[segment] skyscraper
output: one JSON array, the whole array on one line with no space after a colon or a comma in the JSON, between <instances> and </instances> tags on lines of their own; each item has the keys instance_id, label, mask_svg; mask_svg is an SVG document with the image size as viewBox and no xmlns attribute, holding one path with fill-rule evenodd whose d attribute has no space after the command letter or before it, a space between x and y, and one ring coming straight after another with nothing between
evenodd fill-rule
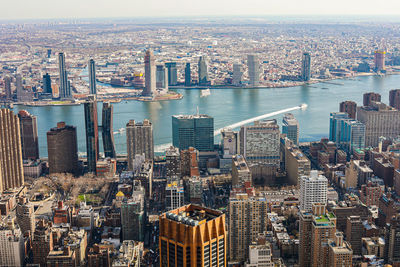
<instances>
[{"instance_id":1,"label":"skyscraper","mask_svg":"<svg viewBox=\"0 0 400 267\"><path fill-rule=\"evenodd\" d=\"M59 122L56 127L51 129L47 133L48 160L49 164L49 169L50 173L67 173L65 172L76 174L78 171L78 154L77 141L76 128L73 126L69 126L64 123L66 122Z\"/></svg>"},{"instance_id":2,"label":"skyscraper","mask_svg":"<svg viewBox=\"0 0 400 267\"><path fill-rule=\"evenodd\" d=\"M183 184L181 179L177 181L172 181L166 185L165 192L165 198L166 196L165 202L166 210L173 210L178 208L184 205L184 201L185 195Z\"/></svg>"},{"instance_id":3,"label":"skyscraper","mask_svg":"<svg viewBox=\"0 0 400 267\"><path fill-rule=\"evenodd\" d=\"M386 105L382 103L372 102L371 106L357 108L357 119L365 125L365 146L377 147L379 142L379 138L383 136L387 138L397 138L400 132L400 111Z\"/></svg>"},{"instance_id":4,"label":"skyscraper","mask_svg":"<svg viewBox=\"0 0 400 267\"><path fill-rule=\"evenodd\" d=\"M89 66L89 83L90 87L89 94L95 95L97 94L96 83L96 70L95 61L92 59L90 59L88 64Z\"/></svg>"},{"instance_id":5,"label":"skyscraper","mask_svg":"<svg viewBox=\"0 0 400 267\"><path fill-rule=\"evenodd\" d=\"M340 103L340 107L339 111L347 113L351 119L356 119L357 104L353 101L345 101Z\"/></svg>"},{"instance_id":6,"label":"skyscraper","mask_svg":"<svg viewBox=\"0 0 400 267\"><path fill-rule=\"evenodd\" d=\"M7 218L7 222L1 225L0 226L0 266L24 266L24 261L25 255L24 238L22 233L18 226L14 223L14 218Z\"/></svg>"},{"instance_id":7,"label":"skyscraper","mask_svg":"<svg viewBox=\"0 0 400 267\"><path fill-rule=\"evenodd\" d=\"M23 97L24 91L22 82L22 78L21 74L17 74L15 77L16 81L16 90L17 100L19 101L23 101Z\"/></svg>"},{"instance_id":8,"label":"skyscraper","mask_svg":"<svg viewBox=\"0 0 400 267\"><path fill-rule=\"evenodd\" d=\"M233 69L232 84L236 86L240 85L241 83L243 72L242 73L242 68L241 64L233 64Z\"/></svg>"},{"instance_id":9,"label":"skyscraper","mask_svg":"<svg viewBox=\"0 0 400 267\"><path fill-rule=\"evenodd\" d=\"M24 160L30 159L35 160L39 158L38 135L36 115L35 117L25 110L21 110L18 114L19 119L20 123L21 141L22 147L22 156Z\"/></svg>"},{"instance_id":10,"label":"skyscraper","mask_svg":"<svg viewBox=\"0 0 400 267\"><path fill-rule=\"evenodd\" d=\"M0 109L0 193L5 190L22 186L24 182L21 139L20 134L20 125L18 116L8 109Z\"/></svg>"},{"instance_id":11,"label":"skyscraper","mask_svg":"<svg viewBox=\"0 0 400 267\"><path fill-rule=\"evenodd\" d=\"M52 90L51 79L50 75L47 72L44 76L43 74L43 93L52 94Z\"/></svg>"},{"instance_id":12,"label":"skyscraper","mask_svg":"<svg viewBox=\"0 0 400 267\"><path fill-rule=\"evenodd\" d=\"M168 62L164 64L168 70L168 78L167 76L168 85L173 86L177 85L177 69L176 62Z\"/></svg>"},{"instance_id":13,"label":"skyscraper","mask_svg":"<svg viewBox=\"0 0 400 267\"><path fill-rule=\"evenodd\" d=\"M157 65L156 68L156 87L157 89L161 89L164 91L168 91L168 89L169 77L167 68L163 65Z\"/></svg>"},{"instance_id":14,"label":"skyscraper","mask_svg":"<svg viewBox=\"0 0 400 267\"><path fill-rule=\"evenodd\" d=\"M229 237L229 256L231 261L243 261L247 259L249 251L248 249L252 242L256 241L257 236L267 230L267 224L266 219L267 213L267 203L266 198L249 196L247 193L238 193L236 194L232 194L229 200L228 212L229 216L229 227L228 231Z\"/></svg>"},{"instance_id":15,"label":"skyscraper","mask_svg":"<svg viewBox=\"0 0 400 267\"><path fill-rule=\"evenodd\" d=\"M198 84L202 86L207 85L208 85L209 81L208 70L208 66L206 56L200 56L198 64Z\"/></svg>"},{"instance_id":16,"label":"skyscraper","mask_svg":"<svg viewBox=\"0 0 400 267\"><path fill-rule=\"evenodd\" d=\"M398 213L397 215L392 217L390 221L390 224L386 227L385 232L385 248L384 255L385 263L390 264L394 266L399 266L400 262L400 216Z\"/></svg>"},{"instance_id":17,"label":"skyscraper","mask_svg":"<svg viewBox=\"0 0 400 267\"><path fill-rule=\"evenodd\" d=\"M186 63L185 68L185 86L191 86L192 82L191 77L191 67L190 63Z\"/></svg>"},{"instance_id":18,"label":"skyscraper","mask_svg":"<svg viewBox=\"0 0 400 267\"><path fill-rule=\"evenodd\" d=\"M103 146L105 157L115 158L116 156L114 141L113 126L113 106L111 103L107 102L103 102L102 117L102 132Z\"/></svg>"},{"instance_id":19,"label":"skyscraper","mask_svg":"<svg viewBox=\"0 0 400 267\"><path fill-rule=\"evenodd\" d=\"M395 109L400 110L400 89L394 89L389 92L389 105L392 107L397 108Z\"/></svg>"},{"instance_id":20,"label":"skyscraper","mask_svg":"<svg viewBox=\"0 0 400 267\"><path fill-rule=\"evenodd\" d=\"M304 210L300 212L300 227L299 250L299 263L300 267L323 266L326 261L326 253L324 253L325 249L323 245L327 244L328 240L333 239L336 231L336 218L334 214L327 212L325 203L315 203L312 207L312 212Z\"/></svg>"},{"instance_id":21,"label":"skyscraper","mask_svg":"<svg viewBox=\"0 0 400 267\"><path fill-rule=\"evenodd\" d=\"M65 61L65 54L62 52L61 51L58 55L59 73L59 97L63 99L63 98L66 99L71 98L70 82L69 84L67 73Z\"/></svg>"},{"instance_id":22,"label":"skyscraper","mask_svg":"<svg viewBox=\"0 0 400 267\"><path fill-rule=\"evenodd\" d=\"M153 51L149 48L146 52L144 60L145 60L145 88L143 91L143 95L148 96L153 96L156 92L156 70L155 59Z\"/></svg>"},{"instance_id":23,"label":"skyscraper","mask_svg":"<svg viewBox=\"0 0 400 267\"><path fill-rule=\"evenodd\" d=\"M239 155L236 155L232 157L232 185L235 186L239 185L243 185L248 182L248 185L251 185L252 181L251 173L249 168L243 156Z\"/></svg>"},{"instance_id":24,"label":"skyscraper","mask_svg":"<svg viewBox=\"0 0 400 267\"><path fill-rule=\"evenodd\" d=\"M374 52L374 66L375 64L374 70L378 72L379 71L385 70L385 56L386 52L381 50L378 50Z\"/></svg>"},{"instance_id":25,"label":"skyscraper","mask_svg":"<svg viewBox=\"0 0 400 267\"><path fill-rule=\"evenodd\" d=\"M286 113L283 118L282 125L282 134L287 134L285 135L289 138L288 139L292 140L295 145L299 145L299 124L298 122L292 113Z\"/></svg>"},{"instance_id":26,"label":"skyscraper","mask_svg":"<svg viewBox=\"0 0 400 267\"><path fill-rule=\"evenodd\" d=\"M354 255L361 255L362 249L362 245L363 229L364 227L361 219L360 216L349 216L348 218L347 216L346 235L346 239L350 244Z\"/></svg>"},{"instance_id":27,"label":"skyscraper","mask_svg":"<svg viewBox=\"0 0 400 267\"><path fill-rule=\"evenodd\" d=\"M266 120L264 121L255 121L253 125L242 126L240 130L240 154L244 156L248 164L249 163L256 163L269 164L279 166L280 162L280 132L276 120Z\"/></svg>"},{"instance_id":28,"label":"skyscraper","mask_svg":"<svg viewBox=\"0 0 400 267\"><path fill-rule=\"evenodd\" d=\"M311 75L311 57L309 53L308 52L304 52L302 58L301 78L304 81L310 81Z\"/></svg>"},{"instance_id":29,"label":"skyscraper","mask_svg":"<svg viewBox=\"0 0 400 267\"><path fill-rule=\"evenodd\" d=\"M374 100L375 103L376 102L381 102L381 95L379 93L369 92L370 93L365 93L363 96L363 106L370 106Z\"/></svg>"},{"instance_id":30,"label":"skyscraper","mask_svg":"<svg viewBox=\"0 0 400 267\"><path fill-rule=\"evenodd\" d=\"M34 233L32 242L33 258L33 263L36 264L40 264L40 267L45 267L46 265L46 258L50 251L52 251L54 246L53 241L53 235L51 229L51 225L45 223L43 219L39 221Z\"/></svg>"},{"instance_id":31,"label":"skyscraper","mask_svg":"<svg viewBox=\"0 0 400 267\"><path fill-rule=\"evenodd\" d=\"M6 76L4 79L5 87L5 92L7 101L8 100L12 100L12 95L11 84L11 80L10 76Z\"/></svg>"},{"instance_id":32,"label":"skyscraper","mask_svg":"<svg viewBox=\"0 0 400 267\"><path fill-rule=\"evenodd\" d=\"M34 208L33 204L28 201L25 197L20 197L17 204L16 209L16 216L17 222L21 230L22 234L26 234L29 230L31 237L35 231L35 217Z\"/></svg>"},{"instance_id":33,"label":"skyscraper","mask_svg":"<svg viewBox=\"0 0 400 267\"><path fill-rule=\"evenodd\" d=\"M330 123L329 136L329 140L334 142L339 143L340 139L340 129L341 131L340 125L340 121L349 119L349 117L348 113L342 112L334 112L330 114Z\"/></svg>"},{"instance_id":34,"label":"skyscraper","mask_svg":"<svg viewBox=\"0 0 400 267\"><path fill-rule=\"evenodd\" d=\"M207 115L201 115L176 115L172 116L172 130L173 146L178 147L181 151L190 148L188 147L193 147L200 151L214 151L214 119Z\"/></svg>"},{"instance_id":35,"label":"skyscraper","mask_svg":"<svg viewBox=\"0 0 400 267\"><path fill-rule=\"evenodd\" d=\"M223 267L227 266L226 254L227 244L227 235L225 227L225 216L222 212L190 204L165 213L159 217L160 232L159 237L160 261L160 267L167 266L186 266L194 267L198 266Z\"/></svg>"},{"instance_id":36,"label":"skyscraper","mask_svg":"<svg viewBox=\"0 0 400 267\"><path fill-rule=\"evenodd\" d=\"M334 234L334 238L328 240L327 244L328 248L325 264L326 266L335 267L352 267L353 245L351 245L347 242L343 240L343 235L341 232L337 232Z\"/></svg>"},{"instance_id":37,"label":"skyscraper","mask_svg":"<svg viewBox=\"0 0 400 267\"><path fill-rule=\"evenodd\" d=\"M153 126L149 120L145 119L142 123L131 120L127 123L126 127L127 143L128 165L128 169L131 170L133 169L133 162L136 156L136 155L140 155L144 154L146 159L152 160L154 156Z\"/></svg>"},{"instance_id":38,"label":"skyscraper","mask_svg":"<svg viewBox=\"0 0 400 267\"><path fill-rule=\"evenodd\" d=\"M121 218L122 234L123 240L129 240L144 241L145 224L146 220L145 205L145 192L143 187L140 186L135 188L132 194L132 197L122 202L121 207Z\"/></svg>"},{"instance_id":39,"label":"skyscraper","mask_svg":"<svg viewBox=\"0 0 400 267\"><path fill-rule=\"evenodd\" d=\"M259 60L257 55L255 55L251 54L253 55L248 55L247 58L248 71L250 86L258 86L260 82L259 80L260 78L260 65Z\"/></svg>"},{"instance_id":40,"label":"skyscraper","mask_svg":"<svg viewBox=\"0 0 400 267\"><path fill-rule=\"evenodd\" d=\"M98 130L97 103L95 95L89 95L88 100L84 105L85 116L86 138L87 156L87 160L88 172L96 173L96 166L98 158L99 151L98 136Z\"/></svg>"},{"instance_id":41,"label":"skyscraper","mask_svg":"<svg viewBox=\"0 0 400 267\"><path fill-rule=\"evenodd\" d=\"M318 174L318 171L314 170L310 172L310 176L302 176L300 179L300 210L308 211L308 212L312 210L312 205L315 203L322 203L326 204L327 200L327 193L328 181L326 177Z\"/></svg>"}]
</instances>

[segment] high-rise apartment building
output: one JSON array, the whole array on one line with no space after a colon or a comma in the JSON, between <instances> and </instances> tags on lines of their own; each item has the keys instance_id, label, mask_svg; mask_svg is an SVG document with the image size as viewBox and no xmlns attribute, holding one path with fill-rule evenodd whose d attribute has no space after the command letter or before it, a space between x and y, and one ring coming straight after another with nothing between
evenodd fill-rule
<instances>
[{"instance_id":1,"label":"high-rise apartment building","mask_svg":"<svg viewBox=\"0 0 400 267\"><path fill-rule=\"evenodd\" d=\"M280 132L276 120L267 120L263 121L255 121L254 125L242 126L240 130L240 154L243 155L248 163L258 163L269 164L279 166L280 162Z\"/></svg>"},{"instance_id":2,"label":"high-rise apartment building","mask_svg":"<svg viewBox=\"0 0 400 267\"><path fill-rule=\"evenodd\" d=\"M164 91L168 91L168 80L169 82L168 73L168 69L163 65L157 65L156 68L156 87L157 89L161 89Z\"/></svg>"},{"instance_id":3,"label":"high-rise apartment building","mask_svg":"<svg viewBox=\"0 0 400 267\"><path fill-rule=\"evenodd\" d=\"M309 176L311 169L311 162L307 157L298 147L287 142L285 145L285 156L284 160L285 164L285 168L287 175L288 181L290 184L299 186L301 184L301 180L300 180L302 176Z\"/></svg>"},{"instance_id":4,"label":"high-rise apartment building","mask_svg":"<svg viewBox=\"0 0 400 267\"><path fill-rule=\"evenodd\" d=\"M148 96L153 96L156 92L156 72L155 57L153 51L149 48L146 52L144 59L145 63L145 88L143 91L143 95Z\"/></svg>"},{"instance_id":5,"label":"high-rise apartment building","mask_svg":"<svg viewBox=\"0 0 400 267\"><path fill-rule=\"evenodd\" d=\"M198 84L202 86L207 85L208 85L209 81L208 70L208 65L207 61L206 56L200 56L198 63Z\"/></svg>"},{"instance_id":6,"label":"high-rise apartment building","mask_svg":"<svg viewBox=\"0 0 400 267\"><path fill-rule=\"evenodd\" d=\"M242 68L241 64L233 64L233 68L232 83L233 85L237 86L241 84L243 72L242 73Z\"/></svg>"},{"instance_id":7,"label":"high-rise apartment building","mask_svg":"<svg viewBox=\"0 0 400 267\"><path fill-rule=\"evenodd\" d=\"M8 221L0 226L0 266L24 266L25 250L23 234L19 228L15 223L13 218L10 217L5 220Z\"/></svg>"},{"instance_id":8,"label":"high-rise apartment building","mask_svg":"<svg viewBox=\"0 0 400 267\"><path fill-rule=\"evenodd\" d=\"M368 93L364 93L363 98L363 106L370 106L372 102L381 102L381 95L378 93L370 92Z\"/></svg>"},{"instance_id":9,"label":"high-rise apartment building","mask_svg":"<svg viewBox=\"0 0 400 267\"><path fill-rule=\"evenodd\" d=\"M350 153L354 153L355 150L361 150L365 148L365 136L366 128L363 122L355 120L349 118L349 114L345 112L336 112L330 114L330 131L329 135L330 141L334 142L342 149Z\"/></svg>"},{"instance_id":10,"label":"high-rise apartment building","mask_svg":"<svg viewBox=\"0 0 400 267\"><path fill-rule=\"evenodd\" d=\"M131 198L123 201L121 205L121 216L122 236L123 240L129 240L144 241L146 217L145 204L145 193L144 188L140 186L135 189L132 194Z\"/></svg>"},{"instance_id":11,"label":"high-rise apartment building","mask_svg":"<svg viewBox=\"0 0 400 267\"><path fill-rule=\"evenodd\" d=\"M35 219L34 206L24 197L20 197L17 204L16 209L16 219L19 226L23 235L29 232L31 236L32 236L35 231Z\"/></svg>"},{"instance_id":12,"label":"high-rise apartment building","mask_svg":"<svg viewBox=\"0 0 400 267\"><path fill-rule=\"evenodd\" d=\"M334 214L327 212L325 203L315 203L312 207L312 211L301 211L300 216L300 229L299 252L299 265L302 267L322 267L326 261L327 256L325 252L326 248L322 246L327 243L329 239L333 239L336 231L336 218Z\"/></svg>"},{"instance_id":13,"label":"high-rise apartment building","mask_svg":"<svg viewBox=\"0 0 400 267\"><path fill-rule=\"evenodd\" d=\"M168 73L167 77L166 82L167 80L167 85L169 85L173 86L177 85L177 66L176 62L168 62L164 64L168 70L167 75Z\"/></svg>"},{"instance_id":14,"label":"high-rise apartment building","mask_svg":"<svg viewBox=\"0 0 400 267\"><path fill-rule=\"evenodd\" d=\"M228 206L229 212L229 227L228 231L229 237L229 256L231 261L243 261L247 259L249 254L249 246L255 241L259 234L267 230L267 223L266 219L267 213L267 202L265 198L254 196L250 196L245 193L237 193L231 195Z\"/></svg>"},{"instance_id":15,"label":"high-rise apartment building","mask_svg":"<svg viewBox=\"0 0 400 267\"><path fill-rule=\"evenodd\" d=\"M181 150L180 153L180 165L181 177L187 177L200 176L198 163L199 161L199 151L192 147L190 147L186 150Z\"/></svg>"},{"instance_id":16,"label":"high-rise apartment building","mask_svg":"<svg viewBox=\"0 0 400 267\"><path fill-rule=\"evenodd\" d=\"M304 52L302 56L302 60L301 75L301 79L304 81L310 81L311 77L311 57L309 53L308 52Z\"/></svg>"},{"instance_id":17,"label":"high-rise apartment building","mask_svg":"<svg viewBox=\"0 0 400 267\"><path fill-rule=\"evenodd\" d=\"M379 142L379 137L393 138L397 138L400 132L400 111L379 102L372 102L371 106L357 107L357 119L365 125L365 147L373 146L371 147L377 147Z\"/></svg>"},{"instance_id":18,"label":"high-rise apartment building","mask_svg":"<svg viewBox=\"0 0 400 267\"><path fill-rule=\"evenodd\" d=\"M51 129L47 133L48 160L49 164L49 169L50 173L63 173L67 172L76 174L78 171L78 153L77 142L76 127L67 125L63 122L59 122L56 127Z\"/></svg>"},{"instance_id":19,"label":"high-rise apartment building","mask_svg":"<svg viewBox=\"0 0 400 267\"><path fill-rule=\"evenodd\" d=\"M35 160L39 158L38 135L36 115L35 117L25 110L21 110L18 114L19 119L20 123L21 141L22 149L22 156L24 160L30 159Z\"/></svg>"},{"instance_id":20,"label":"high-rise apartment building","mask_svg":"<svg viewBox=\"0 0 400 267\"><path fill-rule=\"evenodd\" d=\"M103 102L102 115L102 132L103 146L105 157L114 158L116 157L115 145L114 144L113 123L113 105L109 102Z\"/></svg>"},{"instance_id":21,"label":"high-rise apartment building","mask_svg":"<svg viewBox=\"0 0 400 267\"><path fill-rule=\"evenodd\" d=\"M141 122L136 122L133 120L129 121L126 126L127 142L128 163L128 167L131 171L133 167L133 161L136 155L140 155L144 154L146 159L152 160L154 156L153 128L151 122L146 119Z\"/></svg>"},{"instance_id":22,"label":"high-rise apartment building","mask_svg":"<svg viewBox=\"0 0 400 267\"><path fill-rule=\"evenodd\" d=\"M200 151L214 151L214 119L207 115L198 115L176 115L172 116L172 132L173 146L177 147L181 150L188 149L189 147L193 147Z\"/></svg>"},{"instance_id":23,"label":"high-rise apartment building","mask_svg":"<svg viewBox=\"0 0 400 267\"><path fill-rule=\"evenodd\" d=\"M258 86L260 83L260 63L257 55L252 54L247 56L247 64L248 68L249 84L251 86Z\"/></svg>"},{"instance_id":24,"label":"high-rise apartment building","mask_svg":"<svg viewBox=\"0 0 400 267\"><path fill-rule=\"evenodd\" d=\"M297 120L292 113L286 113L283 118L282 125L282 134L287 134L285 135L289 138L288 139L292 140L295 145L299 145L299 124Z\"/></svg>"},{"instance_id":25,"label":"high-rise apartment building","mask_svg":"<svg viewBox=\"0 0 400 267\"><path fill-rule=\"evenodd\" d=\"M397 215L392 217L390 221L390 224L386 227L385 232L385 246L384 255L385 263L390 264L394 266L399 266L400 264L400 216L398 213Z\"/></svg>"},{"instance_id":26,"label":"high-rise apartment building","mask_svg":"<svg viewBox=\"0 0 400 267\"><path fill-rule=\"evenodd\" d=\"M42 80L43 86L43 93L44 93L52 95L52 89L51 78L49 74L47 73L43 75L43 82Z\"/></svg>"},{"instance_id":27,"label":"high-rise apartment building","mask_svg":"<svg viewBox=\"0 0 400 267\"><path fill-rule=\"evenodd\" d=\"M181 266L194 267L198 266L223 267L227 266L226 252L227 248L227 235L225 227L225 214L218 211L190 204L162 214L159 219L160 231L159 238L160 260L160 267L169 266Z\"/></svg>"},{"instance_id":28,"label":"high-rise apartment building","mask_svg":"<svg viewBox=\"0 0 400 267\"><path fill-rule=\"evenodd\" d=\"M335 113L330 113L330 123L329 136L329 140L334 142L339 143L340 141L340 132L341 134L340 122L343 120L347 120L350 118L349 117L348 113L344 112L333 112Z\"/></svg>"},{"instance_id":29,"label":"high-rise apartment building","mask_svg":"<svg viewBox=\"0 0 400 267\"><path fill-rule=\"evenodd\" d=\"M346 239L350 244L354 255L361 255L362 249L362 240L364 228L363 223L360 217L361 216L350 216L348 217L347 218L346 235Z\"/></svg>"},{"instance_id":30,"label":"high-rise apartment building","mask_svg":"<svg viewBox=\"0 0 400 267\"><path fill-rule=\"evenodd\" d=\"M182 183L180 179L176 181L172 181L166 185L165 191L165 195L166 199L165 202L166 206L166 210L173 210L178 208L184 205L184 188Z\"/></svg>"},{"instance_id":31,"label":"high-rise apartment building","mask_svg":"<svg viewBox=\"0 0 400 267\"><path fill-rule=\"evenodd\" d=\"M310 176L302 176L300 179L300 210L311 211L313 204L318 203L322 203L327 204L327 193L328 181L326 177L318 174L318 171L314 170L310 172Z\"/></svg>"},{"instance_id":32,"label":"high-rise apartment building","mask_svg":"<svg viewBox=\"0 0 400 267\"><path fill-rule=\"evenodd\" d=\"M46 267L46 258L50 251L52 251L54 246L53 241L53 235L51 229L51 224L47 223L46 224L44 220L40 220L36 226L32 241L33 259L33 264L38 264L42 267Z\"/></svg>"},{"instance_id":33,"label":"high-rise apartment building","mask_svg":"<svg viewBox=\"0 0 400 267\"><path fill-rule=\"evenodd\" d=\"M357 106L356 102L352 101L345 101L340 103L339 111L347 113L351 119L356 119L356 116Z\"/></svg>"},{"instance_id":34,"label":"high-rise apartment building","mask_svg":"<svg viewBox=\"0 0 400 267\"><path fill-rule=\"evenodd\" d=\"M191 67L190 63L186 63L185 68L185 86L191 86L192 82L191 75Z\"/></svg>"},{"instance_id":35,"label":"high-rise apartment building","mask_svg":"<svg viewBox=\"0 0 400 267\"><path fill-rule=\"evenodd\" d=\"M88 64L89 76L89 94L94 95L98 94L97 93L96 84L96 70L95 61L92 59L90 59Z\"/></svg>"},{"instance_id":36,"label":"high-rise apartment building","mask_svg":"<svg viewBox=\"0 0 400 267\"><path fill-rule=\"evenodd\" d=\"M166 174L167 178L176 177L181 177L181 159L179 149L175 147L171 146L166 151Z\"/></svg>"},{"instance_id":37,"label":"high-rise apartment building","mask_svg":"<svg viewBox=\"0 0 400 267\"><path fill-rule=\"evenodd\" d=\"M63 99L67 98L65 99L71 98L71 93L70 82L69 84L67 73L65 61L65 54L62 52L61 51L58 55L59 73L59 97Z\"/></svg>"},{"instance_id":38,"label":"high-rise apartment building","mask_svg":"<svg viewBox=\"0 0 400 267\"><path fill-rule=\"evenodd\" d=\"M236 155L232 157L232 185L235 186L239 185L243 185L247 182L251 186L252 180L251 172L243 156L239 155Z\"/></svg>"},{"instance_id":39,"label":"high-rise apartment building","mask_svg":"<svg viewBox=\"0 0 400 267\"><path fill-rule=\"evenodd\" d=\"M400 89L394 89L389 92L389 105L394 108L398 110L400 110Z\"/></svg>"},{"instance_id":40,"label":"high-rise apartment building","mask_svg":"<svg viewBox=\"0 0 400 267\"><path fill-rule=\"evenodd\" d=\"M336 232L333 239L329 239L327 243L328 249L326 257L325 266L334 267L352 267L353 246L351 245L343 239L343 234L340 232Z\"/></svg>"},{"instance_id":41,"label":"high-rise apartment building","mask_svg":"<svg viewBox=\"0 0 400 267\"><path fill-rule=\"evenodd\" d=\"M85 118L86 138L87 158L87 162L88 172L96 173L96 166L99 154L98 131L98 122L97 103L95 95L89 95L88 100L84 105Z\"/></svg>"},{"instance_id":42,"label":"high-rise apartment building","mask_svg":"<svg viewBox=\"0 0 400 267\"><path fill-rule=\"evenodd\" d=\"M12 100L12 96L11 83L11 78L10 76L6 76L4 79L5 89L6 99L8 100Z\"/></svg>"},{"instance_id":43,"label":"high-rise apartment building","mask_svg":"<svg viewBox=\"0 0 400 267\"><path fill-rule=\"evenodd\" d=\"M378 50L374 52L374 66L375 64L374 70L378 72L379 71L385 70L385 56L386 52L381 50Z\"/></svg>"},{"instance_id":44,"label":"high-rise apartment building","mask_svg":"<svg viewBox=\"0 0 400 267\"><path fill-rule=\"evenodd\" d=\"M360 201L369 207L374 205L377 206L379 205L379 200L382 195L383 195L384 191L384 186L376 183L370 182L366 183L368 184L363 184L361 185L361 189L359 192L360 197ZM372 171L370 168L371 174L372 177Z\"/></svg>"},{"instance_id":45,"label":"high-rise apartment building","mask_svg":"<svg viewBox=\"0 0 400 267\"><path fill-rule=\"evenodd\" d=\"M18 116L8 109L0 109L0 193L5 190L22 186L24 182L23 164L22 155L22 150L20 132L20 124Z\"/></svg>"}]
</instances>

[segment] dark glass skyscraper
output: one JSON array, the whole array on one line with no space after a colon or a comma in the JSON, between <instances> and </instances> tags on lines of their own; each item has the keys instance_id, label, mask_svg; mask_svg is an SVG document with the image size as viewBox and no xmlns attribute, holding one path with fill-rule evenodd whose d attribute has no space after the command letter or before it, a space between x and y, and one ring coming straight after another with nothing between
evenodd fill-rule
<instances>
[{"instance_id":1,"label":"dark glass skyscraper","mask_svg":"<svg viewBox=\"0 0 400 267\"><path fill-rule=\"evenodd\" d=\"M4 79L5 86L5 90L6 98L7 100L11 100L12 99L11 82L11 78L8 76L7 75Z\"/></svg>"},{"instance_id":2,"label":"dark glass skyscraper","mask_svg":"<svg viewBox=\"0 0 400 267\"><path fill-rule=\"evenodd\" d=\"M90 59L89 62L89 78L90 90L90 94L95 95L97 94L96 85L96 74L95 61L92 59Z\"/></svg>"},{"instance_id":3,"label":"dark glass skyscraper","mask_svg":"<svg viewBox=\"0 0 400 267\"><path fill-rule=\"evenodd\" d=\"M18 114L20 125L21 140L22 148L22 156L24 160L30 159L35 160L39 158L38 138L37 123L36 117L30 114L26 110L21 110Z\"/></svg>"},{"instance_id":4,"label":"dark glass skyscraper","mask_svg":"<svg viewBox=\"0 0 400 267\"><path fill-rule=\"evenodd\" d=\"M309 53L305 52L304 54L303 52L302 61L301 78L304 81L310 81L311 75L311 57Z\"/></svg>"},{"instance_id":5,"label":"dark glass skyscraper","mask_svg":"<svg viewBox=\"0 0 400 267\"><path fill-rule=\"evenodd\" d=\"M185 86L191 86L191 67L190 63L186 63L185 70Z\"/></svg>"},{"instance_id":6,"label":"dark glass skyscraper","mask_svg":"<svg viewBox=\"0 0 400 267\"><path fill-rule=\"evenodd\" d=\"M103 145L105 157L115 158L116 156L115 148L114 144L113 125L113 105L108 102L104 102L103 104L102 115L102 131Z\"/></svg>"},{"instance_id":7,"label":"dark glass skyscraper","mask_svg":"<svg viewBox=\"0 0 400 267\"><path fill-rule=\"evenodd\" d=\"M202 56L199 58L198 67L199 85L208 85L209 80L208 73L208 68L206 58L205 56Z\"/></svg>"},{"instance_id":8,"label":"dark glass skyscraper","mask_svg":"<svg viewBox=\"0 0 400 267\"><path fill-rule=\"evenodd\" d=\"M43 74L43 93L52 94L51 79L50 75L47 72L44 76Z\"/></svg>"},{"instance_id":9,"label":"dark glass skyscraper","mask_svg":"<svg viewBox=\"0 0 400 267\"><path fill-rule=\"evenodd\" d=\"M169 63L165 63L166 68L167 66L168 72L168 85L173 85L171 86L177 85L177 71L176 62L167 62Z\"/></svg>"},{"instance_id":10,"label":"dark glass skyscraper","mask_svg":"<svg viewBox=\"0 0 400 267\"><path fill-rule=\"evenodd\" d=\"M59 65L59 97L62 98L71 98L71 93L70 84L68 80L66 68L65 63L65 54L62 52L61 51L58 55Z\"/></svg>"},{"instance_id":11,"label":"dark glass skyscraper","mask_svg":"<svg viewBox=\"0 0 400 267\"><path fill-rule=\"evenodd\" d=\"M181 150L188 149L189 147L193 147L200 151L212 151L214 148L214 123L213 118L207 115L176 115L172 117L172 124L173 146L177 147Z\"/></svg>"},{"instance_id":12,"label":"dark glass skyscraper","mask_svg":"<svg viewBox=\"0 0 400 267\"><path fill-rule=\"evenodd\" d=\"M85 117L86 135L87 157L88 172L96 173L96 165L98 158L99 147L98 140L98 128L97 107L97 103L95 95L90 95L88 101L84 105Z\"/></svg>"}]
</instances>

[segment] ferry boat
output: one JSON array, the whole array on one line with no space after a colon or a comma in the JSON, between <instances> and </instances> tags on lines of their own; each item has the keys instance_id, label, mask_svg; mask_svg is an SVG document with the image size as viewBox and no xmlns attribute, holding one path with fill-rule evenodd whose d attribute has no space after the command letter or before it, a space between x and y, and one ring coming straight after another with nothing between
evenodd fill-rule
<instances>
[{"instance_id":1,"label":"ferry boat","mask_svg":"<svg viewBox=\"0 0 400 267\"><path fill-rule=\"evenodd\" d=\"M201 90L201 97L206 97L210 95L211 93L209 88Z\"/></svg>"}]
</instances>

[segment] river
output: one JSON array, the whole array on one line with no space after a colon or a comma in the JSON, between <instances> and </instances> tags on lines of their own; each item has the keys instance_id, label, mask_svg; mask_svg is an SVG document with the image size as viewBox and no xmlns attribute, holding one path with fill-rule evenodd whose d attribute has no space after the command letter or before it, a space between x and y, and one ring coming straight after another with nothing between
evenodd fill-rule
<instances>
[{"instance_id":1,"label":"river","mask_svg":"<svg viewBox=\"0 0 400 267\"><path fill-rule=\"evenodd\" d=\"M312 141L328 136L329 128L329 113L338 111L340 102L346 100L352 100L362 105L362 96L364 92L374 91L381 94L383 102L388 103L389 91L395 88L400 88L400 75L391 75L383 77L373 76L360 77L335 81L338 84L323 83L285 88L227 89L216 89L210 88L211 95L204 97L200 97L201 91L193 89L183 89L175 90L184 95L184 99L156 102L123 101L119 103L114 103L114 131L124 127L130 119L141 121L147 117L153 124L155 146L172 142L172 128L171 116L177 114L195 114L198 107L200 113L209 115L214 117L214 125L215 129L246 119L274 111L299 105L303 103L308 105L307 110L297 110L292 112L298 120L300 125L300 141ZM83 105L77 106L56 106L34 107L15 105L14 112L24 109L37 116L40 154L41 158L47 156L46 132L60 121L64 121L68 124L76 126L78 134L78 148L80 152L86 152L85 126ZM126 134L114 134L117 153L126 153ZM101 124L101 103L99 103L99 124ZM276 118L280 125L283 116L279 114ZM214 142L218 142L217 137Z\"/></svg>"}]
</instances>

